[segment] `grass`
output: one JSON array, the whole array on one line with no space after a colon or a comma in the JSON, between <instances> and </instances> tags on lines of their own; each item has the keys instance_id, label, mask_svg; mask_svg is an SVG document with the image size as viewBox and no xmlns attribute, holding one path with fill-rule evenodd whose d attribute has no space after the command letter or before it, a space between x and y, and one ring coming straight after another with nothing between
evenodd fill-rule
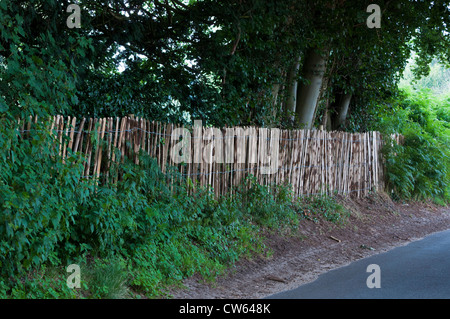
<instances>
[{"instance_id":1,"label":"grass","mask_svg":"<svg viewBox=\"0 0 450 319\"><path fill-rule=\"evenodd\" d=\"M320 195L316 196L306 197L299 201L299 206L302 214L304 218L316 221L321 217L328 221L332 222L336 224L341 225L347 220L350 215L350 211L346 208L334 198L326 195Z\"/></svg>"}]
</instances>

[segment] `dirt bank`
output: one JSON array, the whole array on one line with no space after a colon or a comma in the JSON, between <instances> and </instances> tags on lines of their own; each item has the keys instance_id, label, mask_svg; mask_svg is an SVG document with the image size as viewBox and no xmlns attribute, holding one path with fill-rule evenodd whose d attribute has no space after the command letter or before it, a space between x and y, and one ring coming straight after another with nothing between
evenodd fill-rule
<instances>
[{"instance_id":1,"label":"dirt bank","mask_svg":"<svg viewBox=\"0 0 450 319\"><path fill-rule=\"evenodd\" d=\"M207 284L195 276L184 282L185 288L172 291L173 298L196 298L200 299L219 298L261 298L282 291L294 288L302 284L315 280L318 275L327 271L347 264L353 261L403 245L432 233L450 228L450 207L437 206L431 203L422 203L414 202L402 203L392 202L387 196L378 195L363 199L343 199L342 203L352 212L345 225L338 225L322 220L316 222L308 220L302 221L297 233L290 237L283 237L279 235L269 235L267 245L274 251L270 258L259 257L252 260L242 260L230 269L229 273L212 284Z\"/></svg>"}]
</instances>

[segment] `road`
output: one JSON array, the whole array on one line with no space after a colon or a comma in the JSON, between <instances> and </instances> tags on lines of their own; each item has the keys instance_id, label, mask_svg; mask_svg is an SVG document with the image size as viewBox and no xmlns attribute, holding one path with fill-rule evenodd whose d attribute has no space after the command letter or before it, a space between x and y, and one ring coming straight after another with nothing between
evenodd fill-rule
<instances>
[{"instance_id":1,"label":"road","mask_svg":"<svg viewBox=\"0 0 450 319\"><path fill-rule=\"evenodd\" d=\"M276 294L268 297L270 299L320 299L324 298L333 299L380 299L450 299L450 229L427 236L422 239L394 249L359 260L348 265L322 274L317 280L294 289ZM378 265L380 269L371 269L368 273L368 265ZM367 280L370 286L379 284L380 288L368 288Z\"/></svg>"}]
</instances>

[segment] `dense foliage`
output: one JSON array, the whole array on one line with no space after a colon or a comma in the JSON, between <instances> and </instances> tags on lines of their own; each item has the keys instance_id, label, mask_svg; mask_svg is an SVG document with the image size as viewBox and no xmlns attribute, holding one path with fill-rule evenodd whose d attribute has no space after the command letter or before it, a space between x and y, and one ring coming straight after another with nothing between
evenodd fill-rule
<instances>
[{"instance_id":1,"label":"dense foliage","mask_svg":"<svg viewBox=\"0 0 450 319\"><path fill-rule=\"evenodd\" d=\"M3 278L10 278L7 282L3 281L6 297L111 297L115 290L123 292L131 287L134 293L143 293L149 296L160 296L166 287L196 273L212 279L220 274L227 266L243 256L251 257L255 253L264 253L263 229L272 229L276 231L294 229L308 208L293 200L289 188L282 186L259 186L251 176L236 195L216 199L210 189L199 190L194 196L188 195L185 183L169 187L166 181L167 176L161 172L154 159L142 153L140 166L128 162L122 168L124 178L114 185L97 186L91 181L80 178L82 172L68 173L69 165L63 166L56 161L49 162L47 154L38 151L36 165L22 162L22 156L18 153L15 163L23 168L16 170L17 177L10 177L9 187L3 187L1 226L2 239L0 260ZM64 286L64 267L72 263L83 265L82 272L83 290L71 290ZM344 217L342 208L331 201L322 199L316 207L327 205L332 215L323 215L333 221L341 221ZM49 282L40 282L25 280L30 271L47 274ZM43 171L39 178L33 175L33 169L39 166ZM76 170L76 159L70 168ZM108 279L120 282L108 283ZM52 167L47 174L46 167ZM3 181L8 180L2 175Z\"/></svg>"},{"instance_id":2,"label":"dense foliage","mask_svg":"<svg viewBox=\"0 0 450 319\"><path fill-rule=\"evenodd\" d=\"M418 91L414 91L410 89L406 89L395 98L380 108L380 118L375 127L383 132L386 140L384 151L386 164L387 186L396 198L404 198L423 199L432 198L441 202L450 200L450 99L449 94L438 97L431 94L430 90L423 89ZM395 134L402 134L399 142L390 138Z\"/></svg>"},{"instance_id":3,"label":"dense foliage","mask_svg":"<svg viewBox=\"0 0 450 319\"><path fill-rule=\"evenodd\" d=\"M343 210L327 197L300 202L293 201L287 186L260 186L250 177L234 196L215 199L210 189L204 189L189 197L184 183L168 188L166 179L152 159L142 154L139 166L126 162L115 168L124 175L118 183L99 185L82 175L83 155L70 153L63 162L46 122L36 124L22 137L18 131L26 118L37 115L42 119L55 114L82 116L120 116L132 113L153 120L187 123L194 119L217 125L293 126L286 100L292 98L288 89L293 82L304 83L304 58L313 48L327 55L325 78L317 109L316 125L339 111L338 97L351 92L353 98L345 129L360 130L378 128L389 135L393 126L405 136L405 144L386 150L389 186L397 197L449 197L448 143L448 99L438 103L423 96L398 96L395 87L412 49L419 55L415 75L426 74L429 61L435 56L443 63L449 63L449 38L444 36L450 24L448 1L378 1L383 12L382 29L368 29L365 24L367 1L272 1L262 0L146 1L80 0L82 28L67 28L69 0L0 0L0 297L125 297L127 288L152 296L162 294L165 287L197 272L211 279L241 256L264 251L262 230L294 228L300 218L314 219L320 216L336 223L346 218ZM70 262L82 265L83 290L71 290L65 284L65 268ZM299 72L290 72L298 61Z\"/></svg>"},{"instance_id":4,"label":"dense foliage","mask_svg":"<svg viewBox=\"0 0 450 319\"><path fill-rule=\"evenodd\" d=\"M2 32L0 43L0 66L0 72L6 72L1 82L7 96L2 96L9 108L23 101L13 94L27 80L33 92L26 99L38 99L49 90L54 92L45 98L47 105L58 105L57 112L80 116L122 116L130 113L152 119L180 123L200 118L205 123L235 125L289 126L287 100L294 98L289 88L294 82L300 84L305 81L305 60L311 49L318 50L326 55L326 72L316 114L317 124L333 118L339 110L339 96L351 94L357 105L350 107L349 114L367 113L364 106L391 94L413 49L417 54L416 74L427 74L429 62L435 57L447 65L449 60L449 1L377 1L382 12L381 29L369 29L366 24L368 1L278 1L256 0L148 1L83 0L78 2L81 10L81 28L66 27L68 1L43 0L11 1L1 0ZM29 70L14 82L17 67ZM289 76L292 67L296 62L300 63L298 71ZM62 108L66 103L70 108Z\"/></svg>"}]
</instances>

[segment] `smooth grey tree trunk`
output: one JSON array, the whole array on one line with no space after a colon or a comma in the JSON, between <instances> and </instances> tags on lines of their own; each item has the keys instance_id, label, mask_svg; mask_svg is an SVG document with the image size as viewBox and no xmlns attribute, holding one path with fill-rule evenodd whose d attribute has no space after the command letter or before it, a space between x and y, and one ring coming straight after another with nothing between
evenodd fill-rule
<instances>
[{"instance_id":1,"label":"smooth grey tree trunk","mask_svg":"<svg viewBox=\"0 0 450 319\"><path fill-rule=\"evenodd\" d=\"M337 110L338 111L335 118L333 122L333 129L338 129L344 124L347 117L349 107L352 96L351 92L346 94L343 94L340 99Z\"/></svg>"},{"instance_id":2,"label":"smooth grey tree trunk","mask_svg":"<svg viewBox=\"0 0 450 319\"><path fill-rule=\"evenodd\" d=\"M287 82L288 87L287 94L285 104L285 118L292 123L294 122L295 116L297 92L298 83L297 78L300 66L300 57L294 62L290 68L288 75Z\"/></svg>"},{"instance_id":3,"label":"smooth grey tree trunk","mask_svg":"<svg viewBox=\"0 0 450 319\"><path fill-rule=\"evenodd\" d=\"M281 84L279 83L277 83L272 85L271 93L272 95L272 116L274 120L276 119L278 114L277 103L278 96Z\"/></svg>"},{"instance_id":4,"label":"smooth grey tree trunk","mask_svg":"<svg viewBox=\"0 0 450 319\"><path fill-rule=\"evenodd\" d=\"M326 61L325 57L317 52L313 47L312 49L308 50L303 67L303 76L307 81L307 83L301 83L297 89L296 108L296 126L309 129L312 127L315 112L322 85L322 83L326 67Z\"/></svg>"},{"instance_id":5,"label":"smooth grey tree trunk","mask_svg":"<svg viewBox=\"0 0 450 319\"><path fill-rule=\"evenodd\" d=\"M272 104L274 107L277 103L278 96L280 88L280 83L277 83L272 85L271 93L272 95ZM276 115L276 112L275 113Z\"/></svg>"}]
</instances>

